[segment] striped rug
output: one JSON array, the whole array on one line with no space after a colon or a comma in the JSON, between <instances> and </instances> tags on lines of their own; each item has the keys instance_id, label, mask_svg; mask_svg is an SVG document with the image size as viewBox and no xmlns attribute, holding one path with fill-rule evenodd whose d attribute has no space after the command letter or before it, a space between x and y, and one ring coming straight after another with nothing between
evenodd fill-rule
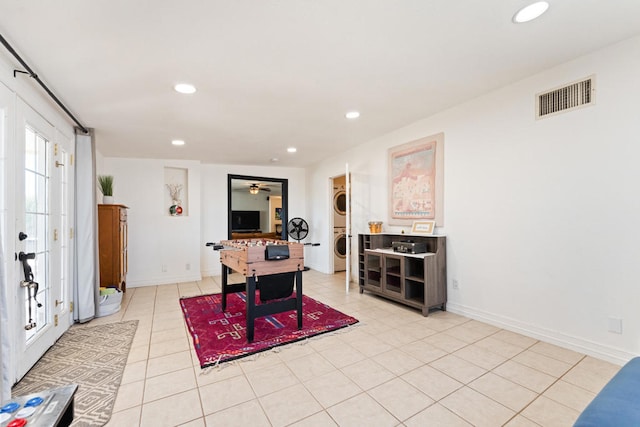
<instances>
[{"instance_id":1,"label":"striped rug","mask_svg":"<svg viewBox=\"0 0 640 427\"><path fill-rule=\"evenodd\" d=\"M74 384L79 385L74 400L75 417L72 426L103 426L110 419L113 407L133 338L139 321L127 321L94 326L74 325L49 349L37 363L12 390L12 396L20 396L37 392L51 388Z\"/></svg>"}]
</instances>

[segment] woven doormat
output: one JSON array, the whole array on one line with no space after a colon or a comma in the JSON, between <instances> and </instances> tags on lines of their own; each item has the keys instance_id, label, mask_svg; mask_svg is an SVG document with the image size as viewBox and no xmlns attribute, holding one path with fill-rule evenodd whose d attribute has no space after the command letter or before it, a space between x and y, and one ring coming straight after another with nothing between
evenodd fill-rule
<instances>
[{"instance_id":1,"label":"woven doormat","mask_svg":"<svg viewBox=\"0 0 640 427\"><path fill-rule=\"evenodd\" d=\"M72 426L103 426L110 418L115 400L129 352L138 324L138 320L92 326L74 325L55 343L12 390L12 396L20 396L37 392L51 388L74 384L79 385L74 400L75 417Z\"/></svg>"}]
</instances>

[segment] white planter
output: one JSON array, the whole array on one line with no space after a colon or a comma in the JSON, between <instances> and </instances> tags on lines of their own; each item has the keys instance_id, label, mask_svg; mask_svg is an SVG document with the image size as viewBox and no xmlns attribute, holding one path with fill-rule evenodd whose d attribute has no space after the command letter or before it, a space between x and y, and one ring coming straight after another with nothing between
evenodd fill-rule
<instances>
[{"instance_id":1,"label":"white planter","mask_svg":"<svg viewBox=\"0 0 640 427\"><path fill-rule=\"evenodd\" d=\"M103 204L113 204L114 202L113 196L104 196L103 194Z\"/></svg>"}]
</instances>

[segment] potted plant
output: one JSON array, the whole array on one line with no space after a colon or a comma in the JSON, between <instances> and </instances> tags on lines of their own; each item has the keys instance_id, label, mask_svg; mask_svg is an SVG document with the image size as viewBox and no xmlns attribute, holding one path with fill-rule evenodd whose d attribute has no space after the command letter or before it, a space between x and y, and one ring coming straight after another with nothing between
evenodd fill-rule
<instances>
[{"instance_id":1,"label":"potted plant","mask_svg":"<svg viewBox=\"0 0 640 427\"><path fill-rule=\"evenodd\" d=\"M103 204L113 204L113 176L109 175L99 175L98 180L99 188L103 195Z\"/></svg>"}]
</instances>

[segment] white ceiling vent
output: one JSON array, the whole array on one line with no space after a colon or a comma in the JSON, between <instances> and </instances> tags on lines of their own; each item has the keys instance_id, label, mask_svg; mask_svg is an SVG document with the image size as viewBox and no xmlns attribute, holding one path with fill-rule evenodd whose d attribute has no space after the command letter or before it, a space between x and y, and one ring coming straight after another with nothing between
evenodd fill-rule
<instances>
[{"instance_id":1,"label":"white ceiling vent","mask_svg":"<svg viewBox=\"0 0 640 427\"><path fill-rule=\"evenodd\" d=\"M536 117L537 119L591 105L594 103L595 87L595 80L593 75L587 78L543 93L537 94L536 101Z\"/></svg>"}]
</instances>

